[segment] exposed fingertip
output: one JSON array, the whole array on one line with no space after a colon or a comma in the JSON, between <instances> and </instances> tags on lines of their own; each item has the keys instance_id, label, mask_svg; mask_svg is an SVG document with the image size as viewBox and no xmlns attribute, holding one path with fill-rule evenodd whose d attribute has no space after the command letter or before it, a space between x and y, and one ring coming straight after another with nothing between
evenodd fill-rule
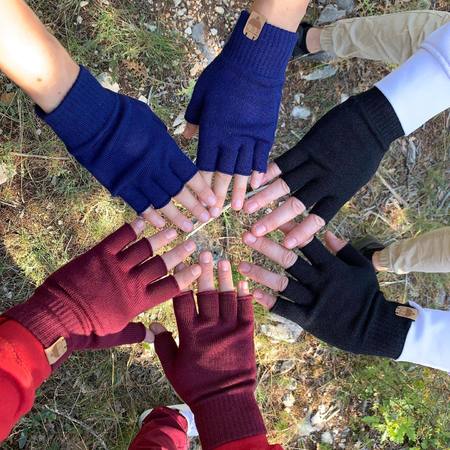
<instances>
[{"instance_id":1,"label":"exposed fingertip","mask_svg":"<svg viewBox=\"0 0 450 450\"><path fill-rule=\"evenodd\" d=\"M133 220L130 224L137 236L141 234L144 230L146 225L145 222L145 220L141 217L137 217L137 218Z\"/></svg>"},{"instance_id":2,"label":"exposed fingertip","mask_svg":"<svg viewBox=\"0 0 450 450\"><path fill-rule=\"evenodd\" d=\"M164 326L157 322L155 322L150 325L150 330L155 336L163 333L167 331L167 330Z\"/></svg>"},{"instance_id":3,"label":"exposed fingertip","mask_svg":"<svg viewBox=\"0 0 450 450\"><path fill-rule=\"evenodd\" d=\"M185 220L187 221L183 221L181 225L181 229L185 232L189 232L192 231L193 227L193 226L192 222Z\"/></svg>"},{"instance_id":4,"label":"exposed fingertip","mask_svg":"<svg viewBox=\"0 0 450 450\"><path fill-rule=\"evenodd\" d=\"M155 335L151 330L146 328L145 333L144 342L151 343L155 342L154 341Z\"/></svg>"},{"instance_id":5,"label":"exposed fingertip","mask_svg":"<svg viewBox=\"0 0 450 450\"><path fill-rule=\"evenodd\" d=\"M218 269L223 272L227 272L230 271L231 266L229 261L227 260L220 260L218 264Z\"/></svg>"},{"instance_id":6,"label":"exposed fingertip","mask_svg":"<svg viewBox=\"0 0 450 450\"><path fill-rule=\"evenodd\" d=\"M246 274L250 272L251 268L250 264L246 262L241 262L240 264L239 262L238 268L239 272L243 274Z\"/></svg>"},{"instance_id":7,"label":"exposed fingertip","mask_svg":"<svg viewBox=\"0 0 450 450\"><path fill-rule=\"evenodd\" d=\"M191 272L193 276L197 278L197 277L201 275L202 271L202 270L200 266L196 264L196 265L191 266Z\"/></svg>"},{"instance_id":8,"label":"exposed fingertip","mask_svg":"<svg viewBox=\"0 0 450 450\"><path fill-rule=\"evenodd\" d=\"M213 207L210 209L210 213L213 218L215 218L219 217L221 213L221 209L217 207Z\"/></svg>"},{"instance_id":9,"label":"exposed fingertip","mask_svg":"<svg viewBox=\"0 0 450 450\"><path fill-rule=\"evenodd\" d=\"M206 251L201 253L199 258L201 263L204 264L210 264L212 261L212 256L211 252Z\"/></svg>"},{"instance_id":10,"label":"exposed fingertip","mask_svg":"<svg viewBox=\"0 0 450 450\"><path fill-rule=\"evenodd\" d=\"M165 230L165 235L167 239L171 239L171 240L177 237L177 231L174 229L173 228Z\"/></svg>"},{"instance_id":11,"label":"exposed fingertip","mask_svg":"<svg viewBox=\"0 0 450 450\"><path fill-rule=\"evenodd\" d=\"M257 241L257 237L255 236L250 232L245 232L243 235L243 239L244 243L249 244L253 244Z\"/></svg>"}]
</instances>

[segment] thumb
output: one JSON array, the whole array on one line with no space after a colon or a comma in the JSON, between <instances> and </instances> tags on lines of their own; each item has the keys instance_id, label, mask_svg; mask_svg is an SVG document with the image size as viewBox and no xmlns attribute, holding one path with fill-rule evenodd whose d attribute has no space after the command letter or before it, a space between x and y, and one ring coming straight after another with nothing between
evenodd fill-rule
<instances>
[{"instance_id":1,"label":"thumb","mask_svg":"<svg viewBox=\"0 0 450 450\"><path fill-rule=\"evenodd\" d=\"M155 347L155 351L162 364L165 373L168 376L175 358L178 348L176 343L171 333L166 330L160 323L155 323L150 326L151 331L154 333L155 337L154 343Z\"/></svg>"},{"instance_id":2,"label":"thumb","mask_svg":"<svg viewBox=\"0 0 450 450\"><path fill-rule=\"evenodd\" d=\"M187 121L185 128L183 132L183 137L189 140L193 138L193 137L197 135L199 128L199 126L195 124L188 122Z\"/></svg>"},{"instance_id":3,"label":"thumb","mask_svg":"<svg viewBox=\"0 0 450 450\"><path fill-rule=\"evenodd\" d=\"M332 253L336 254L341 250L347 245L348 241L342 240L336 237L332 232L328 231L326 231L325 236L325 242L326 246Z\"/></svg>"}]
</instances>

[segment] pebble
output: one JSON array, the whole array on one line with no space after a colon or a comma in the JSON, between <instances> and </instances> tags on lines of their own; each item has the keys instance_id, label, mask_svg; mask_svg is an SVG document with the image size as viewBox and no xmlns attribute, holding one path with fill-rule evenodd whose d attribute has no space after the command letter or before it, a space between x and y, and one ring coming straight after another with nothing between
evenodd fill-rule
<instances>
[{"instance_id":1,"label":"pebble","mask_svg":"<svg viewBox=\"0 0 450 450\"><path fill-rule=\"evenodd\" d=\"M285 360L284 362L283 360L279 366L279 369L276 371L280 374L283 374L288 372L294 368L295 366L295 362L292 360Z\"/></svg>"},{"instance_id":2,"label":"pebble","mask_svg":"<svg viewBox=\"0 0 450 450\"><path fill-rule=\"evenodd\" d=\"M333 438L332 434L328 431L322 433L321 437L321 441L322 443L332 445L333 443Z\"/></svg>"},{"instance_id":3,"label":"pebble","mask_svg":"<svg viewBox=\"0 0 450 450\"><path fill-rule=\"evenodd\" d=\"M218 34L218 30L214 28L212 28L210 29L210 33L212 36L216 36Z\"/></svg>"},{"instance_id":4,"label":"pebble","mask_svg":"<svg viewBox=\"0 0 450 450\"><path fill-rule=\"evenodd\" d=\"M200 23L195 24L192 29L192 37L194 41L198 44L205 45L206 42L205 37L205 24L202 22L198 22Z\"/></svg>"},{"instance_id":5,"label":"pebble","mask_svg":"<svg viewBox=\"0 0 450 450\"><path fill-rule=\"evenodd\" d=\"M186 35L191 35L192 33L192 29L190 26L188 27L184 30L184 32Z\"/></svg>"},{"instance_id":6,"label":"pebble","mask_svg":"<svg viewBox=\"0 0 450 450\"><path fill-rule=\"evenodd\" d=\"M224 8L220 6L216 6L215 9L215 10L218 14L223 15L225 12Z\"/></svg>"},{"instance_id":7,"label":"pebble","mask_svg":"<svg viewBox=\"0 0 450 450\"><path fill-rule=\"evenodd\" d=\"M333 76L337 73L337 68L333 66L329 65L327 65L315 70L309 74L307 75L302 75L302 79L306 80L307 81L313 81L320 80L332 77Z\"/></svg>"},{"instance_id":8,"label":"pebble","mask_svg":"<svg viewBox=\"0 0 450 450\"><path fill-rule=\"evenodd\" d=\"M287 408L291 408L293 407L295 403L295 399L294 395L290 392L284 395L282 399L282 402L286 409Z\"/></svg>"},{"instance_id":9,"label":"pebble","mask_svg":"<svg viewBox=\"0 0 450 450\"><path fill-rule=\"evenodd\" d=\"M118 83L113 81L111 76L108 72L103 72L97 77L97 81L105 88L117 93L120 89L120 87Z\"/></svg>"},{"instance_id":10,"label":"pebble","mask_svg":"<svg viewBox=\"0 0 450 450\"><path fill-rule=\"evenodd\" d=\"M275 341L281 341L285 342L292 343L296 342L303 330L299 325L284 318L272 313L268 315L270 319L276 322L275 324L263 324L261 327L261 331L262 333Z\"/></svg>"},{"instance_id":11,"label":"pebble","mask_svg":"<svg viewBox=\"0 0 450 450\"><path fill-rule=\"evenodd\" d=\"M292 111L291 114L292 117L297 119L301 119L303 120L307 119L311 116L311 112L310 108L303 106L295 106Z\"/></svg>"},{"instance_id":12,"label":"pebble","mask_svg":"<svg viewBox=\"0 0 450 450\"><path fill-rule=\"evenodd\" d=\"M5 183L11 179L13 178L16 173L16 172L13 167L8 167L6 164L2 163L0 165L0 185Z\"/></svg>"},{"instance_id":13,"label":"pebble","mask_svg":"<svg viewBox=\"0 0 450 450\"><path fill-rule=\"evenodd\" d=\"M347 11L338 9L336 6L332 5L327 5L323 10L319 18L316 23L319 25L327 23L331 23L344 18L346 16L346 12Z\"/></svg>"},{"instance_id":14,"label":"pebble","mask_svg":"<svg viewBox=\"0 0 450 450\"><path fill-rule=\"evenodd\" d=\"M148 104L147 97L143 96L145 95L140 95L138 98L138 100L146 104Z\"/></svg>"},{"instance_id":15,"label":"pebble","mask_svg":"<svg viewBox=\"0 0 450 450\"><path fill-rule=\"evenodd\" d=\"M80 4L80 8L82 8L88 5L89 3L89 1L85 0L83 1L81 1Z\"/></svg>"},{"instance_id":16,"label":"pebble","mask_svg":"<svg viewBox=\"0 0 450 450\"><path fill-rule=\"evenodd\" d=\"M343 10L347 11L345 12L350 12L354 9L355 5L354 0L337 0L336 2L338 9Z\"/></svg>"},{"instance_id":17,"label":"pebble","mask_svg":"<svg viewBox=\"0 0 450 450\"><path fill-rule=\"evenodd\" d=\"M182 0L173 0L174 2L174 6L177 7L180 5Z\"/></svg>"},{"instance_id":18,"label":"pebble","mask_svg":"<svg viewBox=\"0 0 450 450\"><path fill-rule=\"evenodd\" d=\"M345 93L342 93L340 97L340 103L344 103L346 101L350 98L349 94Z\"/></svg>"}]
</instances>

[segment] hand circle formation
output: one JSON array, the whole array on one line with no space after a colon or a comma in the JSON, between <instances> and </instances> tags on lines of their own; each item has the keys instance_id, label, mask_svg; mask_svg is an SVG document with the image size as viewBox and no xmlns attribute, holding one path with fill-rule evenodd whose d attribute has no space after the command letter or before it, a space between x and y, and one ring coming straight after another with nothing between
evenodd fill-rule
<instances>
[{"instance_id":1,"label":"hand circle formation","mask_svg":"<svg viewBox=\"0 0 450 450\"><path fill-rule=\"evenodd\" d=\"M348 352L407 361L445 369L450 365L449 348L430 351L430 341L448 342L448 314L386 299L379 286L373 263L374 251L365 254L327 230L324 236L325 246L316 235L374 175L394 140L407 135L450 106L450 24L435 28L405 63L366 92L354 95L325 114L294 147L268 163L275 139L286 69L293 55L306 50L307 24L294 29L273 25L257 12L242 11L224 48L199 77L185 115L187 125L183 137L190 139L198 133L197 159L193 163L179 147L157 115L144 102L105 89L85 67L76 65L64 49L52 38L24 2L6 0L5 17L16 14L29 24L36 41L52 42L45 54L55 54L63 70L44 71L65 73L59 80L39 79L43 86L50 85L52 94L40 92L25 76L15 76L18 67L0 66L36 103L36 112L56 133L72 156L113 195L122 198L139 216L49 276L28 300L5 311L0 318L0 391L8 399L1 407L0 439L5 439L16 421L31 408L37 387L74 352L107 348L144 341L153 342L167 379L192 412L204 450L253 448L268 450L265 425L255 398L257 371L254 341L253 299L272 312L294 322L324 342ZM275 202L283 201L274 210L255 221L242 237L243 243L280 267L276 272L243 260L237 269L242 276L272 291L256 288L252 294L247 281L234 282L232 265L225 258L215 266L212 253L202 250L197 264L187 265L183 262L197 251L195 242L190 238L165 251L178 235L176 229L164 228L167 220L185 233L195 232L194 223L174 203L182 205L201 225L220 217L231 181L233 181L231 208L251 216ZM147 328L134 318L172 298L179 342L158 322ZM145 420L143 430L129 448L167 448L148 444L155 438L160 413L166 422L177 412L155 409ZM21 35L14 22L0 18L0 29L13 26L10 35ZM149 237L139 238L148 222L160 230ZM268 235L276 230L284 235L281 243ZM246 196L248 184L256 191ZM197 295L189 288L197 282Z\"/></svg>"}]
</instances>

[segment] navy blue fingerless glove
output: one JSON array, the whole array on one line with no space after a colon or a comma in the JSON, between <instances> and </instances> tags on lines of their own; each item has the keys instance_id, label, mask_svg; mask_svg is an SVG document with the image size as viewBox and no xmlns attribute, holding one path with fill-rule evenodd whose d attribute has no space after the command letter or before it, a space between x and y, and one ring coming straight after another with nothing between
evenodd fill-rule
<instances>
[{"instance_id":1,"label":"navy blue fingerless glove","mask_svg":"<svg viewBox=\"0 0 450 450\"><path fill-rule=\"evenodd\" d=\"M243 31L249 17L249 12L242 12L233 32L221 53L204 71L196 84L193 95L185 115L187 121L200 126L197 165L199 169L207 171L218 171L228 174L250 175L252 171L266 172L268 157L274 140L286 68L296 42L296 34L265 24L258 39L254 41L244 36Z\"/></svg>"},{"instance_id":2,"label":"navy blue fingerless glove","mask_svg":"<svg viewBox=\"0 0 450 450\"><path fill-rule=\"evenodd\" d=\"M62 102L53 112L46 114L37 107L37 114L47 122L65 144L70 153L104 185L113 195L121 197L139 214L150 206L158 209L166 205L197 172L196 167L180 149L168 133L165 125L151 110L146 104L130 97L115 93L102 87L86 68L80 66L80 72L73 86Z\"/></svg>"}]
</instances>

